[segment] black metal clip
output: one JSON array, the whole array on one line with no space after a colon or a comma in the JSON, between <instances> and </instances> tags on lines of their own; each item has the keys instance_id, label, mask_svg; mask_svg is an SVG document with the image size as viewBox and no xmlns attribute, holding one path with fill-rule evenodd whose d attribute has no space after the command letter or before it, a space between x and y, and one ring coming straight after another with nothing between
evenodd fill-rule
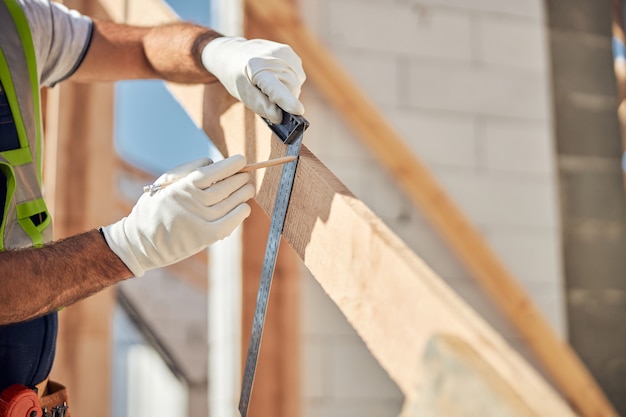
<instances>
[{"instance_id":1,"label":"black metal clip","mask_svg":"<svg viewBox=\"0 0 626 417\"><path fill-rule=\"evenodd\" d=\"M68 407L66 403L65 402L61 405L55 406L50 409L50 411L48 411L48 409L44 407L42 411L43 411L43 416L41 417L65 417Z\"/></svg>"},{"instance_id":2,"label":"black metal clip","mask_svg":"<svg viewBox=\"0 0 626 417\"><path fill-rule=\"evenodd\" d=\"M290 144L309 127L309 123L303 116L295 115L283 111L283 121L279 124L275 124L264 118L263 119L278 138L285 144Z\"/></svg>"},{"instance_id":3,"label":"black metal clip","mask_svg":"<svg viewBox=\"0 0 626 417\"><path fill-rule=\"evenodd\" d=\"M53 417L65 417L68 407L66 403L64 402L63 404L52 408L53 413Z\"/></svg>"}]
</instances>

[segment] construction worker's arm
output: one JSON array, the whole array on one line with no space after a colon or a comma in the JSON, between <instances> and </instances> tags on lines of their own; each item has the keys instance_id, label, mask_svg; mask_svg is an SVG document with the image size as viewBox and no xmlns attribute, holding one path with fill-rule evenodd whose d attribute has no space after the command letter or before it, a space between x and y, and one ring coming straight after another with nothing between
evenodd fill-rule
<instances>
[{"instance_id":1,"label":"construction worker's arm","mask_svg":"<svg viewBox=\"0 0 626 417\"><path fill-rule=\"evenodd\" d=\"M265 40L250 40L234 37L225 37L210 29L189 23L180 22L153 27L137 27L105 21L94 20L91 42L82 63L70 79L80 81L113 81L127 79L146 79L153 78L182 83L207 83L220 81L230 93L258 114L278 123L283 119L279 107L292 114L304 114L304 107L298 99L305 76L300 58L289 46Z\"/></svg>"},{"instance_id":2,"label":"construction worker's arm","mask_svg":"<svg viewBox=\"0 0 626 417\"><path fill-rule=\"evenodd\" d=\"M238 173L245 165L245 157L237 155L213 164L209 159L203 159L186 164L161 176L155 183L172 183L160 190L142 195L130 214L118 222L102 228L102 233L92 231L38 248L23 249L0 252L0 270L2 274L0 281L0 325L24 321L73 303L126 278L143 275L145 271L172 264L201 251L211 244L228 236L251 213L246 201L255 195L248 173Z\"/></svg>"},{"instance_id":3,"label":"construction worker's arm","mask_svg":"<svg viewBox=\"0 0 626 417\"><path fill-rule=\"evenodd\" d=\"M50 312L62 306L69 305L114 283L130 277L132 274L120 259L110 250L101 234L96 230L47 245L37 249L33 248L0 252L0 268L3 277L0 281L0 325L21 322Z\"/></svg>"}]
</instances>

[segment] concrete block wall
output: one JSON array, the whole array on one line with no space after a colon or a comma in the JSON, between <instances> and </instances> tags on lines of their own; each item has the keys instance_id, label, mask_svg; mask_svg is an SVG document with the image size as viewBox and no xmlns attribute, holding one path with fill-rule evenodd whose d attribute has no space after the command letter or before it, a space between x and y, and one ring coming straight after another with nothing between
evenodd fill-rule
<instances>
[{"instance_id":1,"label":"concrete block wall","mask_svg":"<svg viewBox=\"0 0 626 417\"><path fill-rule=\"evenodd\" d=\"M549 68L543 1L533 0L299 0L302 14L309 25L394 125L479 230L533 298L558 333L565 335L564 301L562 294L562 269L551 108ZM367 204L436 271L523 354L528 355L522 341L420 213L313 87L308 85L302 94L311 125L304 142L361 199ZM303 417L398 415L403 396L383 372L340 313L311 277L303 279Z\"/></svg>"}]
</instances>

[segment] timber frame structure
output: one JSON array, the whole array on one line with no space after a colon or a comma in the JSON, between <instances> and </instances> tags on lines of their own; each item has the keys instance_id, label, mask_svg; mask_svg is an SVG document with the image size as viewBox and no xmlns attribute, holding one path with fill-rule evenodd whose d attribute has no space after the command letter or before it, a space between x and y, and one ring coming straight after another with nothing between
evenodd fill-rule
<instances>
[{"instance_id":1,"label":"timber frame structure","mask_svg":"<svg viewBox=\"0 0 626 417\"><path fill-rule=\"evenodd\" d=\"M290 43L303 58L311 80L350 123L433 222L461 259L492 295L507 316L523 334L558 389L558 393L447 286L313 155L303 146L283 237L359 334L376 359L406 396L403 416L417 416L427 409L437 415L461 416L467 404L498 404L500 416L616 416L617 414L571 348L556 335L478 233L454 205L371 104L301 22L292 3L286 0L266 0L262 6L252 0L245 2L245 19L266 37ZM264 123L229 96L220 85L186 86L169 84L169 88L197 125L202 127L224 155L242 153L251 162L282 156L285 148L272 138ZM52 122L47 124L49 143L46 179L54 196L52 207L61 236L109 221L102 195L92 195L92 206L77 208L83 215L68 213L62 201L71 197L53 185L70 180L71 175L56 168L71 165L63 160L84 161L81 170L93 173L95 163L106 166L113 159L111 147L92 158L72 156L63 143L69 135ZM91 14L134 24L147 25L177 20L159 0L100 0L95 4L79 0L65 3ZM256 172L257 203L265 213L271 213L279 171ZM101 96L112 104L111 87L79 87L69 83L49 98L49 102L69 100L74 107L90 107L76 98L80 89L91 89L88 94ZM65 379L77 378L77 369L67 364L92 346L77 347L70 339L77 335L61 335L61 342L72 347L56 366L74 370L65 372ZM76 415L92 413L103 400L77 389L73 397L85 395L87 406L78 405ZM99 297L104 306L77 305L87 316L111 310L111 293ZM463 372L447 372L430 365L439 358L459 365ZM95 116L85 121L87 130L111 134L99 126ZM462 392L467 384L480 387L483 399ZM434 380L446 379L450 391L438 391ZM445 398L466 398L453 410ZM111 140L93 138L94 143L108 144ZM86 212L99 213L94 217L84 217ZM107 329L99 332L106 341ZM102 206L103 213L91 209Z\"/></svg>"}]
</instances>

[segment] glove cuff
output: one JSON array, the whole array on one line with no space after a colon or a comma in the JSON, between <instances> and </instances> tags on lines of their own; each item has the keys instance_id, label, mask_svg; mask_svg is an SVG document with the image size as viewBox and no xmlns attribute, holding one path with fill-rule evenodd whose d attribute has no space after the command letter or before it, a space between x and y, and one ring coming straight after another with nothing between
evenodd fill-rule
<instances>
[{"instance_id":1,"label":"glove cuff","mask_svg":"<svg viewBox=\"0 0 626 417\"><path fill-rule=\"evenodd\" d=\"M132 248L129 244L129 241L124 231L124 223L128 219L124 218L119 221L106 227L101 228L101 231L104 236L106 242L111 250L117 255L133 274L136 278L144 275L145 271L138 259L134 256Z\"/></svg>"},{"instance_id":2,"label":"glove cuff","mask_svg":"<svg viewBox=\"0 0 626 417\"><path fill-rule=\"evenodd\" d=\"M246 42L247 39L240 37L233 37L223 36L212 40L208 44L203 47L201 54L201 61L204 66L207 70L215 75L214 70L213 72L212 67L214 69L216 65L224 65L221 59L215 54L219 55L221 48L224 44L233 43Z\"/></svg>"}]
</instances>

